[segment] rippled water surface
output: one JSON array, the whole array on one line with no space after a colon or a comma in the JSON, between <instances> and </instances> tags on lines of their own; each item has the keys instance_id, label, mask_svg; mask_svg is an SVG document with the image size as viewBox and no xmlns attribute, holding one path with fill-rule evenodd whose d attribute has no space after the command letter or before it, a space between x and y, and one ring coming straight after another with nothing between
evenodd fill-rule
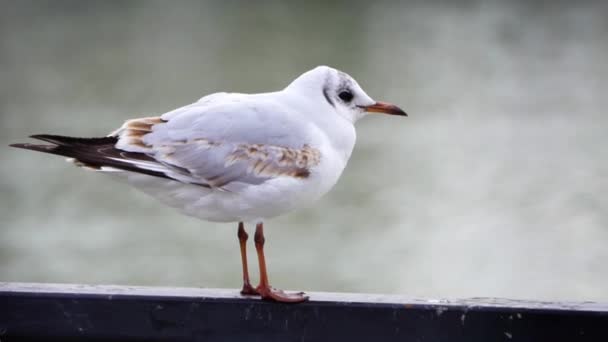
<instances>
[{"instance_id":1,"label":"rippled water surface","mask_svg":"<svg viewBox=\"0 0 608 342\"><path fill-rule=\"evenodd\" d=\"M498 296L520 298L608 301L608 95L608 9L606 5L558 2L547 8L530 2L470 3L461 7L385 2L309 3L294 7L278 2L49 2L1 1L0 26L0 235L0 281L27 281L218 287L240 287L240 264L235 224L209 223L186 217L105 176L74 168L56 157L11 149L5 146L38 132L81 136L106 134L130 117L157 115L215 91L259 92L280 89L302 72L323 63L349 72L374 98L397 103L411 115L407 118L370 116L358 123L358 143L348 167L335 189L314 206L267 222L267 255L272 281L278 287L324 291L376 292L438 297Z\"/></svg>"}]
</instances>

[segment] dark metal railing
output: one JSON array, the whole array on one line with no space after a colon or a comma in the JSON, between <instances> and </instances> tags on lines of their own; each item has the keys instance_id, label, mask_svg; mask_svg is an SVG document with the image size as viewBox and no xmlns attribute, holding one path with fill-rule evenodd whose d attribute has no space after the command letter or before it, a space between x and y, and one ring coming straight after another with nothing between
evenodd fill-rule
<instances>
[{"instance_id":1,"label":"dark metal railing","mask_svg":"<svg viewBox=\"0 0 608 342\"><path fill-rule=\"evenodd\" d=\"M400 296L327 293L310 293L311 301L301 304L281 304L240 296L237 290L213 289L171 288L15 283L0 283L0 342L42 340L67 341L340 341L601 341L608 341L608 305L588 302L577 303L524 301L489 298L475 298L463 300L420 300Z\"/></svg>"}]
</instances>

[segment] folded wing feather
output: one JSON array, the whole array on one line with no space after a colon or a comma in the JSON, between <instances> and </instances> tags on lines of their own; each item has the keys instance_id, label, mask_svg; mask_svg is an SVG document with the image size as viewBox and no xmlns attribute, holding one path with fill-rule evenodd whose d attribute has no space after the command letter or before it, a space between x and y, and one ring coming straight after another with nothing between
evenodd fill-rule
<instances>
[{"instance_id":1,"label":"folded wing feather","mask_svg":"<svg viewBox=\"0 0 608 342\"><path fill-rule=\"evenodd\" d=\"M280 119L278 129L274 130L266 124L273 118L256 111L248 119L248 128L254 130L251 135L243 134L241 124L244 119L229 115L233 112L207 114L195 105L193 109L184 107L181 112L168 117L151 117L129 120L119 129L110 135L118 137L116 148L131 152L142 153L153 158L153 162L138 160L123 160L142 168L164 173L169 177L183 182L203 185L228 190L239 187L231 187L232 183L243 185L255 185L276 177L308 178L312 168L320 163L320 151L310 146L293 144L298 138L297 133L282 129ZM283 144L259 143L260 130L264 130L266 137L270 136L274 142ZM226 126L241 133L231 135ZM251 120L261 123L256 131ZM214 129L214 125L221 125L220 129ZM208 120L211 114L214 120ZM185 124L189 119L190 125Z\"/></svg>"}]
</instances>

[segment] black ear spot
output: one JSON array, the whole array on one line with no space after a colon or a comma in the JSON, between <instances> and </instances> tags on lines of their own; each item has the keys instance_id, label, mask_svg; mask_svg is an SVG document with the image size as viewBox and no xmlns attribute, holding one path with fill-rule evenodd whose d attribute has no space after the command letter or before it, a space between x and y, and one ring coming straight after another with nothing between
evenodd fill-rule
<instances>
[{"instance_id":1,"label":"black ear spot","mask_svg":"<svg viewBox=\"0 0 608 342\"><path fill-rule=\"evenodd\" d=\"M338 97L345 102L349 102L353 99L354 95L350 91L346 90L339 93Z\"/></svg>"},{"instance_id":2,"label":"black ear spot","mask_svg":"<svg viewBox=\"0 0 608 342\"><path fill-rule=\"evenodd\" d=\"M332 106L334 106L334 104L332 100L329 95L329 90L326 86L324 89L323 87L323 94L328 103Z\"/></svg>"}]
</instances>

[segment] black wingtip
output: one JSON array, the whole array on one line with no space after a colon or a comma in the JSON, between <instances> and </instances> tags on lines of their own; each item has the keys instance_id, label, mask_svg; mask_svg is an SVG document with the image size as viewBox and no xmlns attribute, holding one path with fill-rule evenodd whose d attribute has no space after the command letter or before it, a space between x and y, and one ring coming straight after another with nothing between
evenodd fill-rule
<instances>
[{"instance_id":1,"label":"black wingtip","mask_svg":"<svg viewBox=\"0 0 608 342\"><path fill-rule=\"evenodd\" d=\"M50 146L61 145L62 139L62 138L66 138L66 137L54 135L42 134L37 134L35 135L30 135L29 138L40 140L53 144L55 145L48 145ZM43 145L27 143L14 143L7 146L11 147L27 149L31 149L32 146L38 147Z\"/></svg>"},{"instance_id":2,"label":"black wingtip","mask_svg":"<svg viewBox=\"0 0 608 342\"><path fill-rule=\"evenodd\" d=\"M20 148L27 148L31 145L33 144L25 143L15 143L13 144L9 144L9 147Z\"/></svg>"},{"instance_id":3,"label":"black wingtip","mask_svg":"<svg viewBox=\"0 0 608 342\"><path fill-rule=\"evenodd\" d=\"M44 141L53 144L61 146L85 145L90 146L90 145L111 144L115 144L117 141L117 137L110 136L102 137L92 137L90 138L74 137L57 135L45 134L37 134L29 136L31 138Z\"/></svg>"},{"instance_id":4,"label":"black wingtip","mask_svg":"<svg viewBox=\"0 0 608 342\"><path fill-rule=\"evenodd\" d=\"M59 145L63 144L68 137L61 136L57 135L43 134L34 134L36 135L31 135L28 137L35 139L40 140L54 144Z\"/></svg>"},{"instance_id":5,"label":"black wingtip","mask_svg":"<svg viewBox=\"0 0 608 342\"><path fill-rule=\"evenodd\" d=\"M54 145L43 145L39 144L21 143L17 143L13 144L8 145L11 147L23 149L36 151L43 152L50 152L56 148L58 146Z\"/></svg>"}]
</instances>

